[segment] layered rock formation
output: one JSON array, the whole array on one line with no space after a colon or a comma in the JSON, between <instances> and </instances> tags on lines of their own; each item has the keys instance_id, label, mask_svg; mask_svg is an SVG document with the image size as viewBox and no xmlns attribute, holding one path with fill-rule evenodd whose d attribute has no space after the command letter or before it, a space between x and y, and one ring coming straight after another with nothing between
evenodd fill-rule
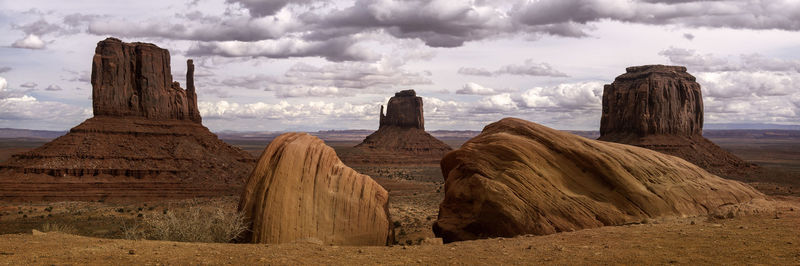
<instances>
[{"instance_id":1,"label":"layered rock formation","mask_svg":"<svg viewBox=\"0 0 800 266\"><path fill-rule=\"evenodd\" d=\"M129 198L212 196L232 193L241 187L254 162L250 155L221 141L201 124L193 78L193 65L191 59L187 63L187 91L171 80L169 52L152 44L138 43L124 43L117 39L110 38L98 43L93 62L92 74L94 117L71 129L69 133L31 151L13 156L0 167L0 186L16 189L0 189L0 199L53 199L62 200L75 199L86 200L102 198ZM55 185L59 190L41 189Z\"/></svg>"},{"instance_id":2,"label":"layered rock formation","mask_svg":"<svg viewBox=\"0 0 800 266\"><path fill-rule=\"evenodd\" d=\"M701 88L693 76L686 72L686 68L678 66L649 65L626 68L626 73L617 77L613 83L604 87L601 124L599 140L622 143L644 147L682 158L704 168L710 172L727 177L740 177L747 174L752 166L748 163L729 153L702 136L703 116L703 108Z\"/></svg>"},{"instance_id":3,"label":"layered rock formation","mask_svg":"<svg viewBox=\"0 0 800 266\"><path fill-rule=\"evenodd\" d=\"M379 128L387 127L414 128L424 130L423 103L421 97L417 97L414 90L405 90L395 93L395 97L391 97L387 105L386 115L384 115L383 105L381 107Z\"/></svg>"},{"instance_id":4,"label":"layered rock formation","mask_svg":"<svg viewBox=\"0 0 800 266\"><path fill-rule=\"evenodd\" d=\"M248 180L241 198L239 208L251 223L251 231L245 236L245 240L254 243L284 243L307 239L320 239L324 244L343 245L385 245L393 241L388 205L388 192L368 176L360 174L342 163L337 156L334 150L318 138L305 133L286 133L275 138L263 152Z\"/></svg>"},{"instance_id":5,"label":"layered rock formation","mask_svg":"<svg viewBox=\"0 0 800 266\"><path fill-rule=\"evenodd\" d=\"M93 110L95 116L135 116L156 119L167 119L188 120L200 123L201 119L197 107L197 97L194 86L193 77L194 66L190 59L187 63L187 90L183 90L177 82L173 82L171 72L169 51L148 43L126 43L114 38L109 38L98 43L92 63Z\"/></svg>"},{"instance_id":6,"label":"layered rock formation","mask_svg":"<svg viewBox=\"0 0 800 266\"><path fill-rule=\"evenodd\" d=\"M355 163L437 163L448 152L452 150L448 145L424 131L423 103L421 97L417 97L414 90L404 90L397 93L389 100L385 116L381 105L379 129L365 138L366 139L355 147L363 154L346 155L345 160L348 164Z\"/></svg>"},{"instance_id":7,"label":"layered rock formation","mask_svg":"<svg viewBox=\"0 0 800 266\"><path fill-rule=\"evenodd\" d=\"M759 201L764 198L763 194L737 181L723 179L679 158L633 146L592 140L542 126L525 120L506 118L485 127L481 134L465 143L460 148L446 155L441 164L443 174L446 178L444 200L441 204L438 219L434 225L434 233L448 242L493 237L508 237L523 234L544 234L610 225L618 225L655 217L704 215L719 209L754 200Z\"/></svg>"}]
</instances>

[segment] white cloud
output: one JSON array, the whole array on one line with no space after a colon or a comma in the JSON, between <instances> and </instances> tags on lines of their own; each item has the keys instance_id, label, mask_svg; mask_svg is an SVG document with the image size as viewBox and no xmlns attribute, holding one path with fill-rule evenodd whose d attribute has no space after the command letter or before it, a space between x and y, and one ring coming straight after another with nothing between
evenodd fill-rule
<instances>
[{"instance_id":1,"label":"white cloud","mask_svg":"<svg viewBox=\"0 0 800 266\"><path fill-rule=\"evenodd\" d=\"M25 38L15 41L11 46L16 48L31 49L43 49L46 47L46 43L40 39L37 35L32 34L28 34Z\"/></svg>"},{"instance_id":2,"label":"white cloud","mask_svg":"<svg viewBox=\"0 0 800 266\"><path fill-rule=\"evenodd\" d=\"M512 111L517 109L517 105L511 97L511 93L503 93L486 97L479 100L474 111L478 113L488 113L507 112Z\"/></svg>"},{"instance_id":3,"label":"white cloud","mask_svg":"<svg viewBox=\"0 0 800 266\"><path fill-rule=\"evenodd\" d=\"M590 109L599 110L602 104L603 82L582 82L580 83L570 83L560 84L554 87L542 88L544 87L536 87L523 92L520 96L519 102L521 107L530 108L552 108L567 111L581 109Z\"/></svg>"},{"instance_id":4,"label":"white cloud","mask_svg":"<svg viewBox=\"0 0 800 266\"><path fill-rule=\"evenodd\" d=\"M707 97L723 98L746 97L752 96L757 97L784 96L790 95L799 92L800 84L800 74L796 73L770 72L761 71L755 72L733 71L735 72L705 72L697 74L698 81L705 90L703 95Z\"/></svg>"},{"instance_id":5,"label":"white cloud","mask_svg":"<svg viewBox=\"0 0 800 266\"><path fill-rule=\"evenodd\" d=\"M458 73L463 75L486 76L494 76L506 74L513 75L538 76L563 77L569 77L566 74L555 69L549 64L536 62L531 59L527 59L521 64L515 64L505 65L494 71L490 71L486 69L482 68L465 67L459 68Z\"/></svg>"},{"instance_id":6,"label":"white cloud","mask_svg":"<svg viewBox=\"0 0 800 266\"><path fill-rule=\"evenodd\" d=\"M255 57L278 58L305 57L321 57L333 62L350 61L373 61L378 60L379 56L362 47L356 46L357 40L349 37L340 37L342 38L331 39L323 41L307 41L302 39L292 38L283 38L275 40L264 40L252 42L231 41L198 43L190 48L186 54L190 56L207 56L212 55L228 57Z\"/></svg>"},{"instance_id":7,"label":"white cloud","mask_svg":"<svg viewBox=\"0 0 800 266\"><path fill-rule=\"evenodd\" d=\"M343 118L367 120L377 118L378 103L372 104L354 104L348 103L336 104L331 102L315 101L299 104L292 104L285 100L272 104L261 102L242 104L225 101L213 102L200 102L199 107L201 115L204 119L265 119L276 120L299 119L303 121L311 121L309 119L334 119Z\"/></svg>"},{"instance_id":8,"label":"white cloud","mask_svg":"<svg viewBox=\"0 0 800 266\"><path fill-rule=\"evenodd\" d=\"M457 94L461 94L482 95L493 95L498 93L495 89L491 88L488 88L472 82L468 82L460 89L456 91Z\"/></svg>"},{"instance_id":9,"label":"white cloud","mask_svg":"<svg viewBox=\"0 0 800 266\"><path fill-rule=\"evenodd\" d=\"M6 78L0 77L0 124L21 128L24 122L45 123L50 126L55 126L55 129L74 126L79 122L91 116L92 112L91 108L83 108L58 102L46 101L40 101L31 95L26 95L19 91L9 91Z\"/></svg>"}]
</instances>

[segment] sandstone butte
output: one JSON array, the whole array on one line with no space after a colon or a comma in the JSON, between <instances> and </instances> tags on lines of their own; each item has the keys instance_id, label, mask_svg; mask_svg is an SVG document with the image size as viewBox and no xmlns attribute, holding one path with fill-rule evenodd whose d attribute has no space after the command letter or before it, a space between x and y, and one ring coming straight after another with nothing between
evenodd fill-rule
<instances>
[{"instance_id":1,"label":"sandstone butte","mask_svg":"<svg viewBox=\"0 0 800 266\"><path fill-rule=\"evenodd\" d=\"M601 124L599 140L621 143L643 147L682 158L701 167L714 174L726 177L741 179L751 174L756 167L721 148L702 136L703 120L703 105L701 87L693 76L688 73L684 66L645 65L626 68L626 73L617 77L612 84L604 85Z\"/></svg>"},{"instance_id":2,"label":"sandstone butte","mask_svg":"<svg viewBox=\"0 0 800 266\"><path fill-rule=\"evenodd\" d=\"M201 123L193 77L194 66L191 59L187 61L187 90L182 89L178 83L172 81L169 51L148 43L125 43L113 37L98 42L92 62L92 95L94 116L73 128L67 134L31 151L14 155L0 166L0 200L90 200L106 198L128 199L143 198L212 196L237 193L255 161L250 155L221 141Z\"/></svg>"},{"instance_id":3,"label":"sandstone butte","mask_svg":"<svg viewBox=\"0 0 800 266\"><path fill-rule=\"evenodd\" d=\"M343 164L336 155L335 151L318 138L305 133L285 133L274 139L263 152L249 178L240 200L239 208L251 224L251 229L244 237L245 241L255 243L284 243L296 241L318 240L325 244L340 245L386 245L392 242L394 234L391 226L388 205L388 192L370 177L359 173Z\"/></svg>"},{"instance_id":4,"label":"sandstone butte","mask_svg":"<svg viewBox=\"0 0 800 266\"><path fill-rule=\"evenodd\" d=\"M365 138L363 142L355 146L357 150L363 151L363 156L356 158L347 158L348 163L433 163L437 163L448 152L452 150L447 144L425 132L423 110L423 103L422 98L417 96L415 90L405 90L396 93L389 101L384 116L384 109L381 105L379 129Z\"/></svg>"},{"instance_id":5,"label":"sandstone butte","mask_svg":"<svg viewBox=\"0 0 800 266\"><path fill-rule=\"evenodd\" d=\"M439 216L433 227L435 234L446 242L495 237L508 237L525 234L545 234L611 225L619 225L656 217L706 215L722 208L738 208L740 203L765 203L764 195L743 183L718 177L682 159L639 147L587 139L520 119L506 118L485 127L482 132L442 159L441 166L443 174L446 178L444 199L440 206Z\"/></svg>"}]
</instances>

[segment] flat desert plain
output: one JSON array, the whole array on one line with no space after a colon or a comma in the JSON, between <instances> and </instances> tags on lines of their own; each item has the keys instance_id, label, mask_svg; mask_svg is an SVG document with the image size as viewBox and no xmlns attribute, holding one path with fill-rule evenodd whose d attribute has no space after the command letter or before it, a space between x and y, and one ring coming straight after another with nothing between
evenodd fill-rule
<instances>
[{"instance_id":1,"label":"flat desert plain","mask_svg":"<svg viewBox=\"0 0 800 266\"><path fill-rule=\"evenodd\" d=\"M443 179L438 165L349 165L356 170L371 176L390 192L390 214L395 227L396 243L385 247L322 246L311 241L277 245L193 243L127 239L126 230L150 215L205 206L234 210L239 199L235 196L179 200L64 202L23 202L7 200L0 202L0 264L50 264L57 263L94 264L122 263L127 264L349 264L537 264L616 264L620 263L677 264L800 264L800 168L800 133L796 131L733 130L729 131L707 131L707 137L722 147L745 160L760 165L768 175L745 181L770 196L776 203L776 210L731 217L691 217L644 220L638 223L538 236L525 236L457 242L443 245L434 241L431 227L438 213L438 205L443 199ZM346 155L363 137L363 132L349 133L328 132L320 136L341 155ZM10 138L0 140L0 160L6 160L11 154L31 149L48 141L40 138ZM257 156L270 141L270 136L247 138L221 134L222 139ZM477 131L438 137L455 149ZM593 132L575 132L588 137L593 137Z\"/></svg>"}]
</instances>

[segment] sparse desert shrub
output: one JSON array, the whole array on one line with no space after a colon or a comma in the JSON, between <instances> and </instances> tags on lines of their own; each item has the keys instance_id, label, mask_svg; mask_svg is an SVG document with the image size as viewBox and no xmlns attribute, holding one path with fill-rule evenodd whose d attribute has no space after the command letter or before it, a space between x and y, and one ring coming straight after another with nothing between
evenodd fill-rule
<instances>
[{"instance_id":1,"label":"sparse desert shrub","mask_svg":"<svg viewBox=\"0 0 800 266\"><path fill-rule=\"evenodd\" d=\"M41 230L43 232L60 232L68 234L77 234L78 230L74 227L70 225L66 224L50 223L46 223L42 225Z\"/></svg>"},{"instance_id":2,"label":"sparse desert shrub","mask_svg":"<svg viewBox=\"0 0 800 266\"><path fill-rule=\"evenodd\" d=\"M248 228L243 214L232 209L212 206L190 206L185 208L171 209L162 213L149 214L144 216L140 223L123 226L123 236L128 239L138 239L161 240L188 242L220 242L227 243L238 239Z\"/></svg>"}]
</instances>

